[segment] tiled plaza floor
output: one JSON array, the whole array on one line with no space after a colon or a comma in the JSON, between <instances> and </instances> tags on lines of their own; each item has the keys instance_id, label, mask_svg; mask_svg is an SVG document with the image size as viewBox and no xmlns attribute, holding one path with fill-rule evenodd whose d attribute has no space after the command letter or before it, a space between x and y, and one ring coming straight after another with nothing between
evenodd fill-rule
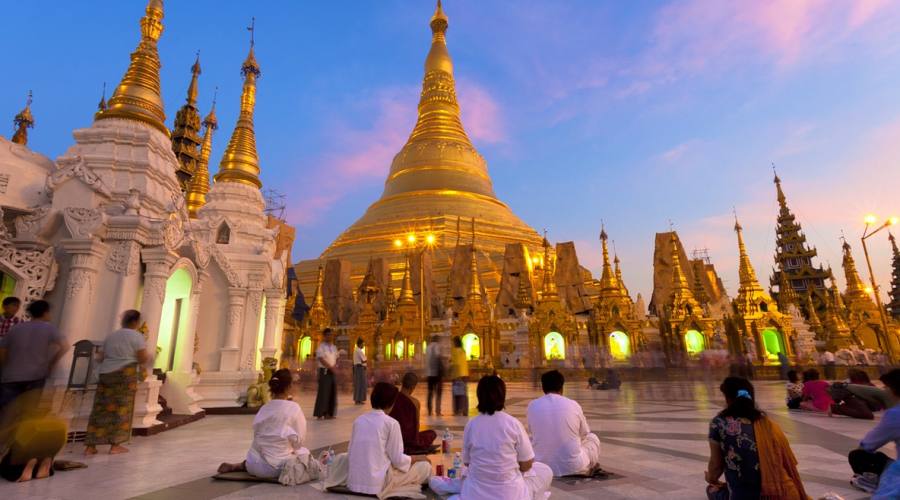
<instances>
[{"instance_id":1,"label":"tiled plaza floor","mask_svg":"<svg viewBox=\"0 0 900 500\"><path fill-rule=\"evenodd\" d=\"M567 386L566 394L580 401L590 424L603 443L603 467L623 477L600 482L578 483L553 481L552 499L608 498L673 499L705 499L703 474L708 456L707 423L722 405L717 385L700 382L645 382L624 384L621 391L602 392ZM271 484L221 482L209 479L221 461L241 461L251 440L251 416L212 416L157 436L135 438L130 444L130 454L81 458L81 446L71 444L60 458L85 461L90 468L60 473L51 479L22 484L0 483L0 499L178 499L201 500L217 498L342 499L341 495L323 494L315 484L289 488ZM759 404L782 426L792 443L808 492L815 498L832 491L848 499L868 498L848 485L851 472L844 456L874 423L845 418L790 412L783 408L783 384L778 382L757 382ZM333 446L342 450L350 436L352 420L366 408L349 404L349 395L342 395L337 419L330 421L309 420L309 448ZM528 384L510 383L507 412L524 420L527 402L539 394ZM460 439L465 417L423 417L424 427L457 429ZM301 393L299 401L309 418L314 395ZM449 413L449 387L445 387L444 413ZM424 387L420 387L417 394L424 404ZM469 403L476 404L473 393Z\"/></svg>"}]
</instances>

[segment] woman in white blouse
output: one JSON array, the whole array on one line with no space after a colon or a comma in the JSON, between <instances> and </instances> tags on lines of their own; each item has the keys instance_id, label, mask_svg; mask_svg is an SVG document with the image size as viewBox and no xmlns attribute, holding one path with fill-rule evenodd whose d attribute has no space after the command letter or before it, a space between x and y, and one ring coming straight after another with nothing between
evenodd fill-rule
<instances>
[{"instance_id":1,"label":"woman in white blouse","mask_svg":"<svg viewBox=\"0 0 900 500\"><path fill-rule=\"evenodd\" d=\"M353 424L348 453L339 455L330 469L326 487L345 484L348 489L356 493L376 495L380 498L395 496L410 496L418 493L431 476L431 465L426 457L411 457L403 453L403 442L399 423L388 415L399 393L398 389L389 383L379 382L374 385L370 398L372 410L358 417Z\"/></svg>"},{"instance_id":2,"label":"woman in white blouse","mask_svg":"<svg viewBox=\"0 0 900 500\"><path fill-rule=\"evenodd\" d=\"M299 462L317 471L318 467L310 463L314 461L310 456L309 450L303 446L305 440L307 428L305 416L299 405L290 399L291 389L293 382L290 370L280 369L274 373L269 383L272 399L260 408L253 421L253 440L244 462L234 464L222 463L217 471L221 473L245 471L254 476L265 478L278 478L286 466Z\"/></svg>"},{"instance_id":3,"label":"woman in white blouse","mask_svg":"<svg viewBox=\"0 0 900 500\"><path fill-rule=\"evenodd\" d=\"M468 473L459 487L459 482L433 479L432 490L450 493L460 493L459 498L463 500L520 500L527 499L542 500L550 496L549 490L553 475L552 470L545 464L534 461L534 454L529 438L523 425L519 420L504 412L506 390L504 382L498 376L485 376L478 382L477 393L479 415L469 421L464 430L462 460L468 467Z\"/></svg>"}]
</instances>

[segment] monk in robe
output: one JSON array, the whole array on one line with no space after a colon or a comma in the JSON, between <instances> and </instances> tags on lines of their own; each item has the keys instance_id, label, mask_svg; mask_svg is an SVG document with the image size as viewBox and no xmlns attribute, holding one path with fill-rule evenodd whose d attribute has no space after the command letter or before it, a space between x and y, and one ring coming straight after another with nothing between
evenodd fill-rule
<instances>
[{"instance_id":1,"label":"monk in robe","mask_svg":"<svg viewBox=\"0 0 900 500\"><path fill-rule=\"evenodd\" d=\"M397 420L400 425L405 454L419 454L430 451L438 434L433 430L419 431L420 419L420 402L412 395L418 383L418 378L415 373L409 372L403 376L401 390L394 404L389 416Z\"/></svg>"}]
</instances>

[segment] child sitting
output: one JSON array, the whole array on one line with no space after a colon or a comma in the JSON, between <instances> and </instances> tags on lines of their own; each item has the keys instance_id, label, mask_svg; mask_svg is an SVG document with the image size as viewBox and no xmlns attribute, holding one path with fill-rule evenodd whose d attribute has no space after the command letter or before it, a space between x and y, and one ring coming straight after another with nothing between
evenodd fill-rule
<instances>
[{"instance_id":1,"label":"child sitting","mask_svg":"<svg viewBox=\"0 0 900 500\"><path fill-rule=\"evenodd\" d=\"M788 409L800 409L800 404L802 400L803 383L799 382L798 373L794 370L789 370L787 373L788 382L786 384L786 402Z\"/></svg>"}]
</instances>

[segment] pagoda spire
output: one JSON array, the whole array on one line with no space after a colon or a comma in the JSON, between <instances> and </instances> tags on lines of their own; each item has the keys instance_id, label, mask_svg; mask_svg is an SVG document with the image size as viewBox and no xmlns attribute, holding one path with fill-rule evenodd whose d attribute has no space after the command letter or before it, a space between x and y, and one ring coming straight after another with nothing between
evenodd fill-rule
<instances>
[{"instance_id":1,"label":"pagoda spire","mask_svg":"<svg viewBox=\"0 0 900 500\"><path fill-rule=\"evenodd\" d=\"M106 109L97 112L95 120L114 118L139 121L154 127L168 137L170 133L165 124L165 115L162 97L159 72L161 65L156 45L164 29L162 22L164 16L162 0L149 0L143 17L140 22L141 32L141 41L131 56L131 61L126 72L109 101Z\"/></svg>"},{"instance_id":2,"label":"pagoda spire","mask_svg":"<svg viewBox=\"0 0 900 500\"><path fill-rule=\"evenodd\" d=\"M806 297L807 321L809 327L812 331L817 332L821 330L822 324L818 317L815 306L812 301L811 295L808 294Z\"/></svg>"},{"instance_id":3,"label":"pagoda spire","mask_svg":"<svg viewBox=\"0 0 900 500\"><path fill-rule=\"evenodd\" d=\"M315 308L319 307L324 308L325 305L324 300L323 290L324 284L324 268L321 266L318 267L316 287L312 304L311 308Z\"/></svg>"},{"instance_id":4,"label":"pagoda spire","mask_svg":"<svg viewBox=\"0 0 900 500\"><path fill-rule=\"evenodd\" d=\"M470 272L471 276L470 281L470 285L468 295L468 300L480 300L482 296L481 287L477 262L477 253L474 243L472 246L472 253L470 265Z\"/></svg>"},{"instance_id":5,"label":"pagoda spire","mask_svg":"<svg viewBox=\"0 0 900 500\"><path fill-rule=\"evenodd\" d=\"M778 299L779 306L783 311L787 311L790 304L799 305L797 295L795 291L788 282L786 273L782 272L780 276Z\"/></svg>"},{"instance_id":6,"label":"pagoda spire","mask_svg":"<svg viewBox=\"0 0 900 500\"><path fill-rule=\"evenodd\" d=\"M202 140L199 135L201 127L201 116L197 106L198 90L198 80L201 73L199 51L195 62L191 68L192 76L188 89L185 103L177 112L172 133L172 149L180 163L176 171L177 176L183 191L187 192L190 187L191 179L197 170L200 159Z\"/></svg>"},{"instance_id":7,"label":"pagoda spire","mask_svg":"<svg viewBox=\"0 0 900 500\"><path fill-rule=\"evenodd\" d=\"M405 266L401 286L399 305L404 305L415 304L415 300L411 280L411 264L408 254L405 259Z\"/></svg>"},{"instance_id":8,"label":"pagoda spire","mask_svg":"<svg viewBox=\"0 0 900 500\"><path fill-rule=\"evenodd\" d=\"M196 218L199 209L206 204L206 196L210 189L209 180L209 170L208 166L211 153L213 134L218 127L217 118L215 113L216 101L216 97L214 96L211 108L209 113L204 120L203 125L205 129L197 168L189 183L189 187L186 193L186 202L190 218Z\"/></svg>"},{"instance_id":9,"label":"pagoda spire","mask_svg":"<svg viewBox=\"0 0 900 500\"><path fill-rule=\"evenodd\" d=\"M739 254L739 282L741 287L756 290L756 289L763 290L757 278L753 267L746 249L742 234L742 228L735 214L735 224L734 229L737 235Z\"/></svg>"},{"instance_id":10,"label":"pagoda spire","mask_svg":"<svg viewBox=\"0 0 900 500\"><path fill-rule=\"evenodd\" d=\"M11 142L25 146L28 140L27 131L28 128L33 128L35 122L31 110L31 106L33 98L32 91L29 90L25 107L14 118L15 131L11 139Z\"/></svg>"},{"instance_id":11,"label":"pagoda spire","mask_svg":"<svg viewBox=\"0 0 900 500\"><path fill-rule=\"evenodd\" d=\"M102 88L102 92L100 101L98 103L98 114L108 109L108 105L106 99L106 82L104 82Z\"/></svg>"},{"instance_id":12,"label":"pagoda spire","mask_svg":"<svg viewBox=\"0 0 900 500\"><path fill-rule=\"evenodd\" d=\"M853 301L861 298L865 300L869 300L869 296L856 268L855 261L852 255L851 248L848 242L845 239L842 245L843 253L842 266L844 270L847 289L847 295L849 300Z\"/></svg>"},{"instance_id":13,"label":"pagoda spire","mask_svg":"<svg viewBox=\"0 0 900 500\"><path fill-rule=\"evenodd\" d=\"M516 300L515 305L516 309L521 310L528 310L532 305L532 295L530 291L530 287L533 286L530 281L530 277L527 269L523 269L519 274Z\"/></svg>"},{"instance_id":14,"label":"pagoda spire","mask_svg":"<svg viewBox=\"0 0 900 500\"><path fill-rule=\"evenodd\" d=\"M672 231L670 240L672 249L671 254L673 273L673 291L677 292L681 291L692 294L682 267L679 254L676 235L674 231Z\"/></svg>"},{"instance_id":15,"label":"pagoda spire","mask_svg":"<svg viewBox=\"0 0 900 500\"><path fill-rule=\"evenodd\" d=\"M900 253L895 238L891 232L888 236L892 246L892 274L891 289L888 293L892 300L886 305L893 319L900 319Z\"/></svg>"},{"instance_id":16,"label":"pagoda spire","mask_svg":"<svg viewBox=\"0 0 900 500\"><path fill-rule=\"evenodd\" d=\"M558 291L556 286L553 266L550 254L550 244L545 235L542 244L544 250L543 269L543 277L541 297L542 300L548 300L558 298Z\"/></svg>"},{"instance_id":17,"label":"pagoda spire","mask_svg":"<svg viewBox=\"0 0 900 500\"><path fill-rule=\"evenodd\" d=\"M688 283L682 267L679 253L678 240L675 231L671 231L670 235L671 255L673 273L672 282L673 289L670 299L670 305L673 317L678 317L684 315L688 315L695 312L701 312L701 306L697 301Z\"/></svg>"},{"instance_id":18,"label":"pagoda spire","mask_svg":"<svg viewBox=\"0 0 900 500\"><path fill-rule=\"evenodd\" d=\"M242 92L239 118L220 164L219 170L215 176L215 182L233 182L246 184L261 189L262 184L258 177L260 170L256 145L253 119L256 97L256 82L261 74L260 66L256 60L254 52L254 46L255 18L249 28L251 35L250 49L241 69L244 80Z\"/></svg>"},{"instance_id":19,"label":"pagoda spire","mask_svg":"<svg viewBox=\"0 0 900 500\"><path fill-rule=\"evenodd\" d=\"M619 292L619 287L616 275L610 263L607 240L609 239L604 227L601 227L600 239L601 241L603 265L600 283L601 287L601 292Z\"/></svg>"},{"instance_id":20,"label":"pagoda spire","mask_svg":"<svg viewBox=\"0 0 900 500\"><path fill-rule=\"evenodd\" d=\"M615 252L613 261L615 270L615 275L618 286L620 291L623 296L630 298L630 294L628 289L624 282L620 266L620 261L617 254Z\"/></svg>"}]
</instances>

